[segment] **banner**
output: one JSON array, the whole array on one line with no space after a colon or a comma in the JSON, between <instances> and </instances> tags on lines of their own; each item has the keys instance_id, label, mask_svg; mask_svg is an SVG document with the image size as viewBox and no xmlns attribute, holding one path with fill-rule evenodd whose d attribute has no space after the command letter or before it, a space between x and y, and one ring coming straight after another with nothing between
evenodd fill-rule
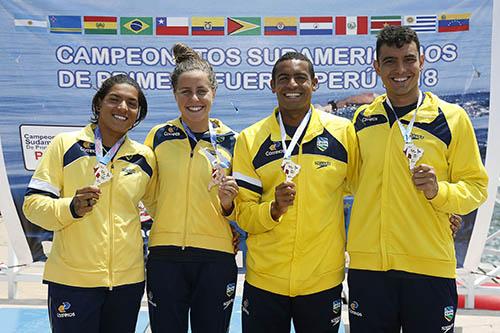
<instances>
[{"instance_id":1,"label":"banner","mask_svg":"<svg viewBox=\"0 0 500 333\"><path fill-rule=\"evenodd\" d=\"M143 141L151 126L179 116L172 93L170 76L174 63L171 47L176 41L186 43L197 51L214 66L219 84L212 115L239 131L269 114L277 102L269 84L273 63L285 52L294 50L303 53L312 60L319 80L319 89L313 94L313 102L328 111L350 118L360 104L369 102L384 89L372 66L375 55L376 33L386 25L410 25L419 35L425 60L420 83L422 91L431 91L448 101L460 104L472 118L483 160L486 154L490 93L492 17L493 1L432 1L428 0L394 3L377 0L366 2L313 0L297 3L283 0L242 2L222 0L215 2L193 0L186 4L155 0L138 3L114 1L73 1L70 10L66 2L58 0L13 2L2 0L0 4L0 41L3 55L0 59L0 107L2 114L0 130L11 193L34 259L41 260L46 258L40 242L50 240L51 234L35 226L25 219L21 210L25 188L44 149L56 133L87 124L91 113L91 101L96 89L111 75L125 73L136 79L145 92L150 108L147 118L130 134L133 139ZM460 231L456 243L458 264L462 265L468 250L476 213L464 217L467 227Z\"/></svg>"}]
</instances>

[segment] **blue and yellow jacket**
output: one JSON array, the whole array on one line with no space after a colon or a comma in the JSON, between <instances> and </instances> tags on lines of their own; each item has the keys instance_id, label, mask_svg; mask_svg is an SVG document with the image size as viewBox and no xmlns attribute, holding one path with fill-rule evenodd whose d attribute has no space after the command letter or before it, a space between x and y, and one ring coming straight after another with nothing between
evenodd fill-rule
<instances>
[{"instance_id":1,"label":"blue and yellow jacket","mask_svg":"<svg viewBox=\"0 0 500 333\"><path fill-rule=\"evenodd\" d=\"M97 162L95 158L93 125L89 125L80 131L60 134L55 137L47 148L28 186L23 207L24 213L29 220L45 229L54 231L52 248L45 266L44 280L66 285L82 287L110 287L140 282L144 280L143 242L138 207L139 201L144 200L154 214L151 194L155 192L155 183L156 161L153 153L148 147L126 138L113 160L108 165L113 175L111 180L100 186L101 192L100 198L92 211L81 218L74 218L69 210L70 203L77 189L94 184L95 178L93 169Z\"/></svg>"},{"instance_id":2,"label":"blue and yellow jacket","mask_svg":"<svg viewBox=\"0 0 500 333\"><path fill-rule=\"evenodd\" d=\"M228 217L224 217L218 196L218 187L214 186L208 191L208 185L211 179L212 169L210 158L216 155L207 132L192 150L188 137L179 118L178 118L152 128L145 140L145 144L153 149L158 162L157 210L150 234L149 247L172 245L182 247L193 247L233 253L232 235L228 219L233 219L234 213ZM236 133L216 119L210 119L215 129L218 148L228 166L226 173L231 174L231 165Z\"/></svg>"},{"instance_id":3,"label":"blue and yellow jacket","mask_svg":"<svg viewBox=\"0 0 500 333\"><path fill-rule=\"evenodd\" d=\"M275 293L288 296L306 295L329 289L341 283L344 277L345 229L344 222L343 199L346 184L354 181L356 166L357 144L353 125L348 120L316 110L312 107L312 115L302 140L295 148L291 159L302 167L294 181L297 191L294 203L278 221L273 220L270 213L270 206L275 197L275 187L284 181L285 177L280 165L283 158L280 129L277 119L277 109L268 117L244 130L237 139L234 161L234 175L241 189L237 198L237 222L248 234L247 274L246 279L253 286Z\"/></svg>"},{"instance_id":4,"label":"blue and yellow jacket","mask_svg":"<svg viewBox=\"0 0 500 333\"><path fill-rule=\"evenodd\" d=\"M359 107L353 119L359 143L361 161L358 187L355 196L350 222L347 247L350 257L350 268L379 271L396 270L439 277L454 278L456 265L453 237L450 228L449 213L466 214L477 208L486 200L488 177L482 163L472 125L466 112L458 105L447 103L431 93L425 93L423 102L419 108L412 134L414 144L424 149L423 155L417 164L426 164L434 167L438 181L439 189L437 196L431 200L427 200L422 191L417 190L413 183L407 159L402 151L404 144L403 138L392 112L385 103L386 95L379 96L372 104ZM415 112L411 111L402 118L403 123L408 123Z\"/></svg>"}]
</instances>

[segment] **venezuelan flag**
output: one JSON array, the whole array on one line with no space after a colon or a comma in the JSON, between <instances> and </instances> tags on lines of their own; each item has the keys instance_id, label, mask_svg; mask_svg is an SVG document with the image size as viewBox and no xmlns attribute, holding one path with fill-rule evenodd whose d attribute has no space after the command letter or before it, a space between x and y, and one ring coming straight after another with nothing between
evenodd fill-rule
<instances>
[{"instance_id":1,"label":"venezuelan flag","mask_svg":"<svg viewBox=\"0 0 500 333\"><path fill-rule=\"evenodd\" d=\"M297 35L297 17L264 17L264 35Z\"/></svg>"},{"instance_id":2,"label":"venezuelan flag","mask_svg":"<svg viewBox=\"0 0 500 333\"><path fill-rule=\"evenodd\" d=\"M192 35L224 35L224 25L225 21L224 17L192 17L191 28Z\"/></svg>"},{"instance_id":3,"label":"venezuelan flag","mask_svg":"<svg viewBox=\"0 0 500 333\"><path fill-rule=\"evenodd\" d=\"M462 14L441 14L439 17L438 32L448 32L465 31L469 31L469 22L471 14L469 13Z\"/></svg>"}]
</instances>

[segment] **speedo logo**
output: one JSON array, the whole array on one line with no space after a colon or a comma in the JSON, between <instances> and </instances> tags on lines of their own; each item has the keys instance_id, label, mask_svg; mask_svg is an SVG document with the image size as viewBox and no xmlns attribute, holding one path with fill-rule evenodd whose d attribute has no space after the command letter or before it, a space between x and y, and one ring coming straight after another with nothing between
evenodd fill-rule
<instances>
[{"instance_id":1,"label":"speedo logo","mask_svg":"<svg viewBox=\"0 0 500 333\"><path fill-rule=\"evenodd\" d=\"M315 161L314 163L317 169L319 169L327 167L331 165L331 162L325 161Z\"/></svg>"}]
</instances>

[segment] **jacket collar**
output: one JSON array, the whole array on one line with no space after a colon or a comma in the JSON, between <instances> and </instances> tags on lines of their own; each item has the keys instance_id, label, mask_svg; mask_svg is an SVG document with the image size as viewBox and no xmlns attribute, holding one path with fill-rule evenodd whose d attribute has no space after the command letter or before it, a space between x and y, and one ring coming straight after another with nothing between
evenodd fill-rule
<instances>
[{"instance_id":1,"label":"jacket collar","mask_svg":"<svg viewBox=\"0 0 500 333\"><path fill-rule=\"evenodd\" d=\"M320 113L323 111L316 110L312 104L310 107L312 112L311 117L307 126L305 134L303 138L302 142L307 142L311 140L323 132L325 126L324 125L323 120ZM281 141L281 132L277 115L280 108L276 107L273 112L270 118L270 123L271 141ZM287 134L287 139L292 139L288 136Z\"/></svg>"},{"instance_id":2,"label":"jacket collar","mask_svg":"<svg viewBox=\"0 0 500 333\"><path fill-rule=\"evenodd\" d=\"M88 124L78 133L77 138L79 140L89 142L94 144L95 142L94 129L95 131L96 125L94 124ZM129 138L127 134L122 145L114 158L114 160L122 156L130 155L136 153L136 151L133 147L132 141Z\"/></svg>"}]
</instances>

